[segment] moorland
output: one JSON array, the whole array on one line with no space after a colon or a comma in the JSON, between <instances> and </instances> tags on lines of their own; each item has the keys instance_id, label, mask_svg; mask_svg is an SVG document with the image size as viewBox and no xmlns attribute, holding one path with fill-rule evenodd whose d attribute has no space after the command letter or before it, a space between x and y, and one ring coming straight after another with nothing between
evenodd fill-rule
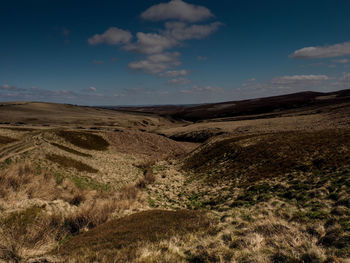
<instances>
[{"instance_id":1,"label":"moorland","mask_svg":"<svg viewBox=\"0 0 350 263\"><path fill-rule=\"evenodd\" d=\"M350 262L350 90L328 93L307 92L250 100L187 106L117 107L91 107L39 102L0 102L0 262L197 262Z\"/></svg>"}]
</instances>

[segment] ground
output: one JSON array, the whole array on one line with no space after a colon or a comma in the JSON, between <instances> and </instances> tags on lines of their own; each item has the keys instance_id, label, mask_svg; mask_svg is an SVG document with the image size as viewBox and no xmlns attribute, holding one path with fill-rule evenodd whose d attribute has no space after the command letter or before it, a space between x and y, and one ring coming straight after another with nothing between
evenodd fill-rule
<instances>
[{"instance_id":1,"label":"ground","mask_svg":"<svg viewBox=\"0 0 350 263\"><path fill-rule=\"evenodd\" d=\"M0 262L350 262L350 103L343 98L340 102L306 106L293 109L281 109L278 114L243 115L193 121L176 119L157 113L129 112L56 104L34 103L5 103L0 106L0 227ZM208 107L220 110L233 105L229 103L224 107Z\"/></svg>"}]
</instances>

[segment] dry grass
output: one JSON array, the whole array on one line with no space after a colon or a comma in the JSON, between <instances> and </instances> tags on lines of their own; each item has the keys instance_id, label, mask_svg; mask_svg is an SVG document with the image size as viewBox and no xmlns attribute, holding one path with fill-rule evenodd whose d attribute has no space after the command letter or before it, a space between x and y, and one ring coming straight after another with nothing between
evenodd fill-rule
<instances>
[{"instance_id":1,"label":"dry grass","mask_svg":"<svg viewBox=\"0 0 350 263\"><path fill-rule=\"evenodd\" d=\"M105 133L105 136L108 140L113 148L119 152L127 154L138 155L148 160L155 160L164 159L168 157L174 157L186 154L189 151L184 144L176 142L166 137L155 134L136 131L128 130L116 132L111 132Z\"/></svg>"},{"instance_id":2,"label":"dry grass","mask_svg":"<svg viewBox=\"0 0 350 263\"><path fill-rule=\"evenodd\" d=\"M51 248L57 239L61 239L63 234L64 234L59 227L61 219L58 215L46 216L40 207L33 206L24 210L11 213L6 217L0 219L0 233L2 237L0 244L0 259L6 260L6 262L23 262L27 256L33 253L41 253Z\"/></svg>"},{"instance_id":3,"label":"dry grass","mask_svg":"<svg viewBox=\"0 0 350 263\"><path fill-rule=\"evenodd\" d=\"M257 136L256 142L244 147L239 146L239 142L240 138L227 139L222 141L206 144L184 161L184 169L196 171L196 173L209 174L208 180L213 181L222 179L229 180L235 180L237 178L246 184L296 171L301 172L321 170L336 170L339 166L350 165L350 133L349 129L342 129L340 130L327 130L311 132L295 132L277 133L269 135Z\"/></svg>"},{"instance_id":4,"label":"dry grass","mask_svg":"<svg viewBox=\"0 0 350 263\"><path fill-rule=\"evenodd\" d=\"M47 154L46 157L49 160L58 164L63 167L69 168L73 168L81 172L96 173L99 171L98 170L88 165L76 160L72 159L68 157L62 156L55 154Z\"/></svg>"},{"instance_id":5,"label":"dry grass","mask_svg":"<svg viewBox=\"0 0 350 263\"><path fill-rule=\"evenodd\" d=\"M153 166L155 162L153 161L150 161L143 163L138 166L143 172L143 177L139 179L136 183L136 186L141 189L145 188L148 184L150 184L154 183L156 179L153 173L153 171L152 166Z\"/></svg>"},{"instance_id":6,"label":"dry grass","mask_svg":"<svg viewBox=\"0 0 350 263\"><path fill-rule=\"evenodd\" d=\"M103 137L111 144L108 151L101 152L93 151L87 152L95 158L82 158L72 145L89 150L98 150L94 143L96 134L85 132L57 131L25 136L39 147L34 151L41 152L40 143L50 141L53 146L39 154L29 156L43 156L59 149L76 155L75 160L62 156L51 156L59 165L46 161L47 170L41 171L33 164L16 165L27 155L18 156L0 172L0 262L26 262L40 255L50 263L49 256L56 255L56 260L63 262L225 262L313 262L317 263L344 262L350 257L350 232L349 129L309 132L288 132L219 138L208 141L186 158L177 161L171 160L135 166L143 161L156 160L165 156L178 156L186 152L181 145L166 138L146 133L128 131L104 133ZM99 173L88 176L85 165L99 168ZM126 184L121 183L120 174L124 174ZM159 210L143 211L157 206ZM3 133L12 138L12 133ZM179 211L164 211L163 208ZM82 165L82 170L75 170Z\"/></svg>"},{"instance_id":7,"label":"dry grass","mask_svg":"<svg viewBox=\"0 0 350 263\"><path fill-rule=\"evenodd\" d=\"M107 150L109 144L105 139L98 135L91 133L72 131L66 131L62 130L56 132L57 135L63 138L72 144L78 147L89 150L95 150L102 151Z\"/></svg>"},{"instance_id":8,"label":"dry grass","mask_svg":"<svg viewBox=\"0 0 350 263\"><path fill-rule=\"evenodd\" d=\"M140 199L139 190L134 186L126 186L116 193L99 192L92 190L82 190L76 187L69 179L65 178L58 184L56 178L48 172L40 172L33 168L31 164L21 166L13 166L0 173L0 209L4 213L0 213L0 261L11 262L21 262L27 259L47 252L56 246L65 242L73 236L102 224L111 219L124 215L126 210L138 208Z\"/></svg>"},{"instance_id":9,"label":"dry grass","mask_svg":"<svg viewBox=\"0 0 350 263\"><path fill-rule=\"evenodd\" d=\"M55 189L56 182L54 177L47 174L37 171L28 163L18 166L13 166L5 170L0 173L0 197L4 200L9 200L14 199L25 196L31 198L38 198L48 200L52 200L57 196L59 191Z\"/></svg>"},{"instance_id":10,"label":"dry grass","mask_svg":"<svg viewBox=\"0 0 350 263\"><path fill-rule=\"evenodd\" d=\"M106 256L105 251L110 256L112 261L118 260L118 250L123 249L125 254L127 249L129 254L120 255L119 262L125 262L125 257L132 256L134 248L135 250L140 242L157 242L170 237L176 234L183 234L203 230L209 227L209 221L203 212L189 211L184 210L178 211L172 211L152 210L138 213L116 220L107 223L97 227L90 231L82 234L71 239L60 248L58 254L68 256L71 258L78 257L89 249L89 254L84 256L86 261L88 257L92 257L96 252L101 257Z\"/></svg>"}]
</instances>

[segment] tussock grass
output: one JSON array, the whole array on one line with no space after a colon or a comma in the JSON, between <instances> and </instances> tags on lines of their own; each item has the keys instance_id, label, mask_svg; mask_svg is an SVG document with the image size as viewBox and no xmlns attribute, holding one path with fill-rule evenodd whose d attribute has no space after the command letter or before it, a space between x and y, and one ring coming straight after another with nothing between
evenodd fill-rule
<instances>
[{"instance_id":1,"label":"tussock grass","mask_svg":"<svg viewBox=\"0 0 350 263\"><path fill-rule=\"evenodd\" d=\"M50 143L54 146L64 151L77 155L84 157L92 157L92 155L90 154L88 154L80 152L68 147L55 143Z\"/></svg>"},{"instance_id":2,"label":"tussock grass","mask_svg":"<svg viewBox=\"0 0 350 263\"><path fill-rule=\"evenodd\" d=\"M102 151L107 150L109 144L105 139L98 135L91 133L82 132L74 131L69 131L59 130L61 131L56 131L56 134L72 144L78 147L89 150L95 150Z\"/></svg>"},{"instance_id":3,"label":"tussock grass","mask_svg":"<svg viewBox=\"0 0 350 263\"><path fill-rule=\"evenodd\" d=\"M138 166L143 172L143 177L138 180L136 184L137 187L141 189L145 188L148 184L150 184L154 183L156 179L153 173L153 171L152 166L153 166L155 162L153 161L148 161Z\"/></svg>"},{"instance_id":4,"label":"tussock grass","mask_svg":"<svg viewBox=\"0 0 350 263\"><path fill-rule=\"evenodd\" d=\"M31 257L45 253L57 246L66 242L73 236L95 227L123 214L128 210L139 206L140 190L132 185L123 187L120 191L107 193L102 190L80 189L68 178L62 178L58 184L55 175L33 168L32 164L27 163L23 165L14 165L5 170L0 172L0 261L11 262L26 262Z\"/></svg>"},{"instance_id":5,"label":"tussock grass","mask_svg":"<svg viewBox=\"0 0 350 263\"><path fill-rule=\"evenodd\" d=\"M98 172L98 170L88 165L81 162L68 157L63 156L55 154L48 154L46 155L46 159L47 159L58 164L63 167L69 168L73 168L81 172L96 173Z\"/></svg>"}]
</instances>

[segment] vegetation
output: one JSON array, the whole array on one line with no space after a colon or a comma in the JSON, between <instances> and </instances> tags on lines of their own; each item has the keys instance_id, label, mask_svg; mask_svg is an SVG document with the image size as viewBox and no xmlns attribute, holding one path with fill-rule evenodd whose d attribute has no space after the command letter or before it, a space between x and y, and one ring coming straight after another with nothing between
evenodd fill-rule
<instances>
[{"instance_id":1,"label":"vegetation","mask_svg":"<svg viewBox=\"0 0 350 263\"><path fill-rule=\"evenodd\" d=\"M71 148L61 145L57 143L50 143L54 146L57 147L62 150L70 153L84 157L92 157L92 155L90 154L83 153L75 150Z\"/></svg>"},{"instance_id":2,"label":"vegetation","mask_svg":"<svg viewBox=\"0 0 350 263\"><path fill-rule=\"evenodd\" d=\"M47 154L46 157L47 159L60 165L61 166L68 168L73 168L81 172L96 173L99 171L88 165L76 160L72 159L71 158L55 154Z\"/></svg>"},{"instance_id":3,"label":"vegetation","mask_svg":"<svg viewBox=\"0 0 350 263\"><path fill-rule=\"evenodd\" d=\"M248 185L253 182L281 176L287 173L298 172L313 172L327 170L334 171L341 165L350 165L349 153L350 143L350 134L348 129L341 130L325 130L313 132L286 132L256 137L252 144L245 147L239 145L240 140L244 140L248 137L238 137L207 144L187 158L184 163L184 169L207 175L207 180L213 182L220 180L239 180L241 186Z\"/></svg>"},{"instance_id":4,"label":"vegetation","mask_svg":"<svg viewBox=\"0 0 350 263\"><path fill-rule=\"evenodd\" d=\"M16 141L18 140L9 137L0 135L0 144L8 144Z\"/></svg>"},{"instance_id":5,"label":"vegetation","mask_svg":"<svg viewBox=\"0 0 350 263\"><path fill-rule=\"evenodd\" d=\"M97 127L102 131L90 132L59 130L39 130L34 133L24 133L19 130L0 130L4 136L19 138L16 143L1 148L0 191L0 262L148 262L200 262L256 262L267 263L284 262L345 263L350 256L350 134L348 127L348 108L341 106L341 128L327 129L336 126L332 120L325 121L327 128L322 127L318 130L296 126L295 122L307 117L307 124L315 115L286 117L292 125L279 130L274 126L270 131L253 130L249 126L281 120L226 122L223 129L212 128L213 123L201 122L202 129L194 129L192 124L175 121L175 128L183 131L177 139L205 141L201 143L176 142L154 134L127 129L135 126L128 119L126 127L120 125L123 132L106 132L101 129L115 129L110 127ZM162 129L144 124L139 127L146 130ZM71 127L91 127L93 124L84 124L80 122Z\"/></svg>"},{"instance_id":6,"label":"vegetation","mask_svg":"<svg viewBox=\"0 0 350 263\"><path fill-rule=\"evenodd\" d=\"M209 226L209 221L204 212L199 212L186 210L176 211L152 210L134 214L117 220L112 220L105 224L99 226L90 231L74 237L60 247L58 251L60 255L70 256L74 255L76 257L83 255L84 259L88 261L93 259L93 257L101 257L103 256L105 260L109 259L113 261L118 260L125 260L128 255L118 255L121 249L125 251L127 247L130 258L134 254L133 249L137 248L139 242L145 243L152 242L158 242L175 234L178 235L207 229Z\"/></svg>"},{"instance_id":7,"label":"vegetation","mask_svg":"<svg viewBox=\"0 0 350 263\"><path fill-rule=\"evenodd\" d=\"M89 150L95 150L102 151L107 150L109 144L105 139L98 135L91 133L82 132L74 131L69 131L61 130L56 132L57 135L63 138L72 144L78 147Z\"/></svg>"}]
</instances>

